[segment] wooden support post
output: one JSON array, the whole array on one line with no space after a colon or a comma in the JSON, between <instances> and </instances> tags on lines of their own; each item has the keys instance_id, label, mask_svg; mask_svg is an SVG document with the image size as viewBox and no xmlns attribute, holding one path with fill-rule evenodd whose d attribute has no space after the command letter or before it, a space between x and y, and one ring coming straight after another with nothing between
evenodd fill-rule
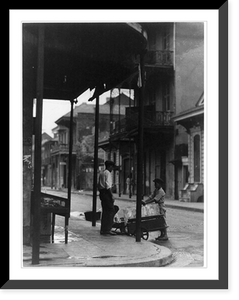
<instances>
[{"instance_id":1,"label":"wooden support post","mask_svg":"<svg viewBox=\"0 0 239 300\"><path fill-rule=\"evenodd\" d=\"M69 145L68 164L68 208L69 214L65 216L65 244L69 243L68 242L68 227L70 214L71 204L71 194L72 176L72 156L73 138L73 111L74 103L77 103L77 100L72 99L70 100L71 104L70 121L70 130Z\"/></svg>"},{"instance_id":2,"label":"wooden support post","mask_svg":"<svg viewBox=\"0 0 239 300\"><path fill-rule=\"evenodd\" d=\"M138 126L138 143L137 164L137 189L136 210L136 242L140 242L141 240L141 204L143 193L143 172L144 150L143 143L144 123L144 54L140 55L140 70L139 74L140 78L139 83L140 84L139 89L140 87L139 96L139 102L138 107L139 105Z\"/></svg>"},{"instance_id":3,"label":"wooden support post","mask_svg":"<svg viewBox=\"0 0 239 300\"><path fill-rule=\"evenodd\" d=\"M65 218L65 244L69 243L68 242L68 231L69 219L69 215L66 215Z\"/></svg>"},{"instance_id":4,"label":"wooden support post","mask_svg":"<svg viewBox=\"0 0 239 300\"><path fill-rule=\"evenodd\" d=\"M122 173L121 175L122 168L121 163L121 144L119 139L119 145L118 149L119 153L119 161L118 180L119 186L118 184L119 189L118 194L120 198L121 196L121 192L122 188L121 179L122 179L121 177ZM119 121L118 128L118 132L120 135L121 125L121 91L119 87L118 91L119 89L119 102L118 119L118 123Z\"/></svg>"},{"instance_id":5,"label":"wooden support post","mask_svg":"<svg viewBox=\"0 0 239 300\"><path fill-rule=\"evenodd\" d=\"M52 243L54 243L54 239L55 227L55 213L52 213Z\"/></svg>"},{"instance_id":6,"label":"wooden support post","mask_svg":"<svg viewBox=\"0 0 239 300\"><path fill-rule=\"evenodd\" d=\"M98 166L98 141L99 123L99 96L97 96L96 99L95 118L95 132L94 151L94 168L93 187L93 196L92 215L92 226L96 226L96 217L97 199L97 184Z\"/></svg>"},{"instance_id":7,"label":"wooden support post","mask_svg":"<svg viewBox=\"0 0 239 300\"><path fill-rule=\"evenodd\" d=\"M42 124L42 111L43 99L44 77L44 25L39 25L38 40L38 54L37 73L36 96L37 97L35 127L35 142L34 165L34 190L33 213L33 229L32 252L32 264L39 264L40 235L40 220L41 198L41 162Z\"/></svg>"},{"instance_id":8,"label":"wooden support post","mask_svg":"<svg viewBox=\"0 0 239 300\"><path fill-rule=\"evenodd\" d=\"M132 196L132 182L133 178L132 169L132 159L131 142L131 136L129 136L129 174L130 178L129 185L129 198L133 197ZM131 89L130 87L129 100L129 108L131 111Z\"/></svg>"}]
</instances>

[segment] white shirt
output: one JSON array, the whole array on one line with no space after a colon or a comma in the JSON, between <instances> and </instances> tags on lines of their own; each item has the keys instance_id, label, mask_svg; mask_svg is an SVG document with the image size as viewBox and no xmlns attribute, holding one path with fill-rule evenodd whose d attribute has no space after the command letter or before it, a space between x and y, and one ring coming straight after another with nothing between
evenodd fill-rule
<instances>
[{"instance_id":1,"label":"white shirt","mask_svg":"<svg viewBox=\"0 0 239 300\"><path fill-rule=\"evenodd\" d=\"M98 188L101 189L111 189L112 187L112 181L111 172L107 171L109 170L104 170L104 171L100 173L99 178Z\"/></svg>"},{"instance_id":2,"label":"white shirt","mask_svg":"<svg viewBox=\"0 0 239 300\"><path fill-rule=\"evenodd\" d=\"M156 188L153 192L149 197L146 201L145 199L145 203L150 203L154 201L160 205L163 205L164 203L165 192L164 191L162 188L158 189Z\"/></svg>"}]
</instances>

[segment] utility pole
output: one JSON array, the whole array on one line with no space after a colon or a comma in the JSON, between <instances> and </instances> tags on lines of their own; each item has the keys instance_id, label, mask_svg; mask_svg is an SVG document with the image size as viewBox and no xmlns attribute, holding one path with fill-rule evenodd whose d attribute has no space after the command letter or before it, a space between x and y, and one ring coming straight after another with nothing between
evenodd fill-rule
<instances>
[{"instance_id":1,"label":"utility pole","mask_svg":"<svg viewBox=\"0 0 239 300\"><path fill-rule=\"evenodd\" d=\"M68 209L70 213L71 203L71 194L72 176L72 158L73 140L73 114L74 102L75 104L79 101L72 99L70 100L71 104L70 121L70 129L69 146L68 165L68 201L69 205ZM70 215L67 215L65 218L65 244L69 243L68 242L68 231L69 219Z\"/></svg>"}]
</instances>

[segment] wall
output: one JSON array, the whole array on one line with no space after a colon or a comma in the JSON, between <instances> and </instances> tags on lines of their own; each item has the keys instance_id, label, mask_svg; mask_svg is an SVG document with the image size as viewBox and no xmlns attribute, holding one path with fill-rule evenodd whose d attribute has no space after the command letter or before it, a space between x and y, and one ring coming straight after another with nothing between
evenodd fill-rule
<instances>
[{"instance_id":1,"label":"wall","mask_svg":"<svg viewBox=\"0 0 239 300\"><path fill-rule=\"evenodd\" d=\"M176 109L177 114L190 108L194 107L204 89L204 23L176 23L175 26L175 83Z\"/></svg>"},{"instance_id":2,"label":"wall","mask_svg":"<svg viewBox=\"0 0 239 300\"><path fill-rule=\"evenodd\" d=\"M186 111L194 107L198 101L204 90L204 23L190 23L187 22L183 23L175 23L175 98L176 114ZM185 180L191 182L193 181L192 174L192 150L189 136L184 127L180 125L176 125L175 138L175 150L174 159L180 161L182 157L188 157L188 171L190 175L187 179L185 173L184 166L179 163L176 165L177 171L175 175L178 186L176 193L179 193L184 186ZM200 164L203 171L203 159Z\"/></svg>"},{"instance_id":3,"label":"wall","mask_svg":"<svg viewBox=\"0 0 239 300\"><path fill-rule=\"evenodd\" d=\"M204 181L204 130L203 132L199 126L197 127L191 128L190 133L190 135L188 135L189 147L188 155L189 161L189 170L190 174L189 181L190 183L194 183L195 182L194 175L194 139L195 135L198 135L200 138L200 181L198 182L203 183Z\"/></svg>"},{"instance_id":4,"label":"wall","mask_svg":"<svg viewBox=\"0 0 239 300\"><path fill-rule=\"evenodd\" d=\"M92 127L94 127L94 124L95 118L94 114L78 113L77 122L77 141L81 141L83 135L84 136L91 135L92 133Z\"/></svg>"},{"instance_id":5,"label":"wall","mask_svg":"<svg viewBox=\"0 0 239 300\"><path fill-rule=\"evenodd\" d=\"M95 115L91 113L78 113L77 124L77 141L81 141L82 137L94 134L95 120ZM109 132L110 130L110 115L108 114L99 114L99 132ZM119 119L118 115L113 115L112 117L113 121L117 121ZM121 115L121 120L125 117Z\"/></svg>"},{"instance_id":6,"label":"wall","mask_svg":"<svg viewBox=\"0 0 239 300\"><path fill-rule=\"evenodd\" d=\"M143 25L146 29L148 37L148 46L149 50L164 50L165 46L170 50L173 50L173 23L165 23L160 22L156 23L147 23ZM165 39L167 39L167 47L165 44Z\"/></svg>"}]
</instances>

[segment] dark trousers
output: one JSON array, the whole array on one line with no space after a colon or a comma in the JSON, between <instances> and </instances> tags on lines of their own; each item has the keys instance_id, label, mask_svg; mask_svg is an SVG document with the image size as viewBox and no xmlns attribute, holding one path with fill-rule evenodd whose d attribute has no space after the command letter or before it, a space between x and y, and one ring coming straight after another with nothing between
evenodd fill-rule
<instances>
[{"instance_id":1,"label":"dark trousers","mask_svg":"<svg viewBox=\"0 0 239 300\"><path fill-rule=\"evenodd\" d=\"M101 226L101 232L109 232L112 228L114 215L116 214L119 209L119 207L115 205L114 204L111 193L109 190L103 189L101 190L100 191L100 198L102 207Z\"/></svg>"}]
</instances>

